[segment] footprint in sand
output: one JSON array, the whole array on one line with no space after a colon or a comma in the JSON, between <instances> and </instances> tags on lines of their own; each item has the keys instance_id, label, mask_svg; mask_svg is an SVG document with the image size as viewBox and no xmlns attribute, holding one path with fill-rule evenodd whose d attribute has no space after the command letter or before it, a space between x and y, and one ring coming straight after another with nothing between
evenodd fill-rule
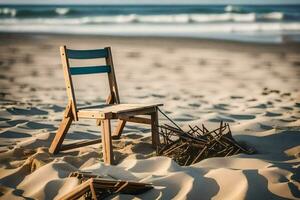
<instances>
[{"instance_id":1,"label":"footprint in sand","mask_svg":"<svg viewBox=\"0 0 300 200\"><path fill-rule=\"evenodd\" d=\"M187 117L174 118L174 121L183 122L192 121L193 119L193 117L188 115L185 116Z\"/></svg>"},{"instance_id":2,"label":"footprint in sand","mask_svg":"<svg viewBox=\"0 0 300 200\"><path fill-rule=\"evenodd\" d=\"M300 108L300 103L296 102L298 103L295 103L294 107Z\"/></svg>"},{"instance_id":3,"label":"footprint in sand","mask_svg":"<svg viewBox=\"0 0 300 200\"><path fill-rule=\"evenodd\" d=\"M236 114L227 115L230 117L238 120L247 120L254 119L257 117L254 115L246 115Z\"/></svg>"},{"instance_id":4,"label":"footprint in sand","mask_svg":"<svg viewBox=\"0 0 300 200\"><path fill-rule=\"evenodd\" d=\"M10 120L0 123L0 128L4 128L13 127L21 123L29 122L26 120ZM1 119L0 121L2 121Z\"/></svg>"},{"instance_id":5,"label":"footprint in sand","mask_svg":"<svg viewBox=\"0 0 300 200\"><path fill-rule=\"evenodd\" d=\"M26 133L18 132L8 130L6 131L5 131L1 133L0 134L0 138L21 138L28 137L32 137L32 135Z\"/></svg>"},{"instance_id":6,"label":"footprint in sand","mask_svg":"<svg viewBox=\"0 0 300 200\"><path fill-rule=\"evenodd\" d=\"M291 96L291 93L283 93L279 96L283 97L287 96Z\"/></svg>"},{"instance_id":7,"label":"footprint in sand","mask_svg":"<svg viewBox=\"0 0 300 200\"><path fill-rule=\"evenodd\" d=\"M280 108L283 108L281 109L290 110L294 110L294 108L292 107L284 106Z\"/></svg>"},{"instance_id":8,"label":"footprint in sand","mask_svg":"<svg viewBox=\"0 0 300 200\"><path fill-rule=\"evenodd\" d=\"M213 122L217 122L217 123L221 122L221 121L230 123L231 122L235 122L235 120L227 118L221 117L216 117L218 118L213 118L208 120L208 121Z\"/></svg>"},{"instance_id":9,"label":"footprint in sand","mask_svg":"<svg viewBox=\"0 0 300 200\"><path fill-rule=\"evenodd\" d=\"M165 96L166 95L153 94L150 95L157 98L164 98Z\"/></svg>"},{"instance_id":10,"label":"footprint in sand","mask_svg":"<svg viewBox=\"0 0 300 200\"><path fill-rule=\"evenodd\" d=\"M251 106L250 108L259 108L263 109L267 108L267 105L265 104L259 104L255 106Z\"/></svg>"},{"instance_id":11,"label":"footprint in sand","mask_svg":"<svg viewBox=\"0 0 300 200\"><path fill-rule=\"evenodd\" d=\"M280 119L279 120L279 121L284 122L294 122L298 120L296 119L295 119L291 117L290 118Z\"/></svg>"},{"instance_id":12,"label":"footprint in sand","mask_svg":"<svg viewBox=\"0 0 300 200\"><path fill-rule=\"evenodd\" d=\"M26 122L20 126L18 127L20 128L33 130L31 129L46 129L50 131L51 130L56 130L57 128L51 124L47 124L35 122Z\"/></svg>"},{"instance_id":13,"label":"footprint in sand","mask_svg":"<svg viewBox=\"0 0 300 200\"><path fill-rule=\"evenodd\" d=\"M212 108L219 110L228 110L228 108L225 108L229 106L228 104L216 104L212 106L214 107Z\"/></svg>"},{"instance_id":14,"label":"footprint in sand","mask_svg":"<svg viewBox=\"0 0 300 200\"><path fill-rule=\"evenodd\" d=\"M173 97L172 100L177 100L175 101L182 99L179 97Z\"/></svg>"},{"instance_id":15,"label":"footprint in sand","mask_svg":"<svg viewBox=\"0 0 300 200\"><path fill-rule=\"evenodd\" d=\"M266 112L265 116L272 117L280 116L283 114L279 113L271 112Z\"/></svg>"},{"instance_id":16,"label":"footprint in sand","mask_svg":"<svg viewBox=\"0 0 300 200\"><path fill-rule=\"evenodd\" d=\"M203 98L205 96L203 95L191 95L192 98Z\"/></svg>"},{"instance_id":17,"label":"footprint in sand","mask_svg":"<svg viewBox=\"0 0 300 200\"><path fill-rule=\"evenodd\" d=\"M16 115L47 115L48 113L49 112L36 108L32 108L34 107L27 109L20 108L12 107L14 108L10 108L6 110L11 114Z\"/></svg>"},{"instance_id":18,"label":"footprint in sand","mask_svg":"<svg viewBox=\"0 0 300 200\"><path fill-rule=\"evenodd\" d=\"M261 129L266 130L264 131L271 130L274 128L271 126L259 123Z\"/></svg>"},{"instance_id":19,"label":"footprint in sand","mask_svg":"<svg viewBox=\"0 0 300 200\"><path fill-rule=\"evenodd\" d=\"M243 99L245 97L241 96L230 96L231 99Z\"/></svg>"}]
</instances>

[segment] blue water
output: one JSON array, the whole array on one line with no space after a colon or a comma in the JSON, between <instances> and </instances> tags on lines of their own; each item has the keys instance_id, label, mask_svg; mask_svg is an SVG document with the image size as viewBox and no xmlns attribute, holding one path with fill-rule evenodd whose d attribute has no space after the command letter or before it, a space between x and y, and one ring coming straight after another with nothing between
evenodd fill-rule
<instances>
[{"instance_id":1,"label":"blue water","mask_svg":"<svg viewBox=\"0 0 300 200\"><path fill-rule=\"evenodd\" d=\"M150 36L183 37L221 39L235 40L253 42L273 42L298 41L300 38L300 5L279 5L256 6L216 5L117 5L112 6L106 5L91 5L87 6L65 5L54 6L54 5L37 6L29 5L25 6L7 5L0 5L0 32L27 32L50 33L79 34L113 35L124 36Z\"/></svg>"}]
</instances>

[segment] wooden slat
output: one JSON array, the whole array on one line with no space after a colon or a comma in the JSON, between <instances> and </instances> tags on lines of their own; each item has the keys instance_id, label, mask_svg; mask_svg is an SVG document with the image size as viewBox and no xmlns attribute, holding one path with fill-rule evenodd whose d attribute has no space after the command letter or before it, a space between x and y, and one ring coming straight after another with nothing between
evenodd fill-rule
<instances>
[{"instance_id":1,"label":"wooden slat","mask_svg":"<svg viewBox=\"0 0 300 200\"><path fill-rule=\"evenodd\" d=\"M140 117L135 117L127 116L126 114L124 115L119 115L119 119L124 120L130 122L136 123L147 124L151 124L151 119Z\"/></svg>"},{"instance_id":2,"label":"wooden slat","mask_svg":"<svg viewBox=\"0 0 300 200\"><path fill-rule=\"evenodd\" d=\"M156 107L148 107L150 108L134 109L133 109L125 111L120 111L115 114L113 112L113 117L118 118L124 114L128 114L129 116L140 115L146 115L150 114L155 111Z\"/></svg>"},{"instance_id":3,"label":"wooden slat","mask_svg":"<svg viewBox=\"0 0 300 200\"><path fill-rule=\"evenodd\" d=\"M126 108L122 109L120 109L115 113L121 114L125 114L125 113L132 116L135 115L140 115L147 114L151 112L158 106L163 105L161 104L129 104L126 106L127 105L123 106ZM122 105L121 103L120 105Z\"/></svg>"},{"instance_id":4,"label":"wooden slat","mask_svg":"<svg viewBox=\"0 0 300 200\"><path fill-rule=\"evenodd\" d=\"M82 75L86 74L103 73L109 73L111 70L110 66L105 65L103 66L95 66L79 67L71 67L70 70L71 75Z\"/></svg>"},{"instance_id":5,"label":"wooden slat","mask_svg":"<svg viewBox=\"0 0 300 200\"><path fill-rule=\"evenodd\" d=\"M110 112L115 113L123 113L125 114L126 112L143 110L149 108L154 108L158 106L160 106L163 104L99 104L101 105L90 106L78 108L79 111L89 111L96 112L96 111L104 113Z\"/></svg>"},{"instance_id":6,"label":"wooden slat","mask_svg":"<svg viewBox=\"0 0 300 200\"><path fill-rule=\"evenodd\" d=\"M111 130L111 125L110 120L106 119L107 120L102 120L101 125L102 123L102 143L103 155L104 163L111 165L113 164L113 152L112 147Z\"/></svg>"},{"instance_id":7,"label":"wooden slat","mask_svg":"<svg viewBox=\"0 0 300 200\"><path fill-rule=\"evenodd\" d=\"M77 186L71 191L66 194L58 199L61 200L74 200L78 199L82 196L87 192L90 190L90 186L91 186L93 180L91 179L88 180Z\"/></svg>"},{"instance_id":8,"label":"wooden slat","mask_svg":"<svg viewBox=\"0 0 300 200\"><path fill-rule=\"evenodd\" d=\"M120 189L119 192L123 194L139 195L153 188L153 185L151 184L143 183L139 182L135 182L119 180L106 180L102 178L94 178L93 181L94 188L99 189L108 188L106 189L111 189L116 191L119 189ZM121 190L120 187L125 184L126 184L126 187L123 187Z\"/></svg>"},{"instance_id":9,"label":"wooden slat","mask_svg":"<svg viewBox=\"0 0 300 200\"><path fill-rule=\"evenodd\" d=\"M82 141L69 144L64 145L61 147L61 151L69 150L72 149L81 147L95 144L100 143L101 143L102 140L100 139L95 139L97 140Z\"/></svg>"},{"instance_id":10,"label":"wooden slat","mask_svg":"<svg viewBox=\"0 0 300 200\"><path fill-rule=\"evenodd\" d=\"M110 191L114 194L120 193L125 194L138 195L143 193L153 188L153 185L151 184L136 182L127 181L119 180L111 180L100 178L90 178L74 188L74 189L58 199L61 200L76 200L78 199L90 191L92 194L91 200L96 200L97 198L96 194L97 190L99 191L106 190Z\"/></svg>"},{"instance_id":11,"label":"wooden slat","mask_svg":"<svg viewBox=\"0 0 300 200\"><path fill-rule=\"evenodd\" d=\"M95 111L91 110L79 110L77 113L78 117L80 118L97 119L110 119L112 118L112 114L111 112L107 112L105 113L100 111L94 110Z\"/></svg>"},{"instance_id":12,"label":"wooden slat","mask_svg":"<svg viewBox=\"0 0 300 200\"><path fill-rule=\"evenodd\" d=\"M102 58L106 58L108 56L108 52L107 49L103 49L85 50L75 50L67 49L67 54L69 59L89 59Z\"/></svg>"},{"instance_id":13,"label":"wooden slat","mask_svg":"<svg viewBox=\"0 0 300 200\"><path fill-rule=\"evenodd\" d=\"M143 115L148 114L154 112L156 107L161 105L163 104L101 104L103 105L92 106L81 108L78 109L77 116L80 118L101 119L110 119L115 118L113 119L119 118L119 116L126 114L129 116L139 115Z\"/></svg>"}]
</instances>

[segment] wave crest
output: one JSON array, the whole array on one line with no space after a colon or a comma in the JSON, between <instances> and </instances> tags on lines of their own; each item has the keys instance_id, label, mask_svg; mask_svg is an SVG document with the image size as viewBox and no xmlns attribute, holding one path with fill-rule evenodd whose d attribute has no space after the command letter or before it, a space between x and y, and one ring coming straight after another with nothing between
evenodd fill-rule
<instances>
[{"instance_id":1,"label":"wave crest","mask_svg":"<svg viewBox=\"0 0 300 200\"><path fill-rule=\"evenodd\" d=\"M0 8L0 16L6 16L15 17L17 13L17 10L13 8Z\"/></svg>"},{"instance_id":2,"label":"wave crest","mask_svg":"<svg viewBox=\"0 0 300 200\"><path fill-rule=\"evenodd\" d=\"M241 11L240 7L231 5L227 5L224 9L225 12L240 12Z\"/></svg>"},{"instance_id":3,"label":"wave crest","mask_svg":"<svg viewBox=\"0 0 300 200\"><path fill-rule=\"evenodd\" d=\"M56 8L55 11L57 14L62 15L67 15L65 14L69 13L70 9L68 8Z\"/></svg>"},{"instance_id":4,"label":"wave crest","mask_svg":"<svg viewBox=\"0 0 300 200\"><path fill-rule=\"evenodd\" d=\"M80 11L79 13L75 10L73 10L69 8L64 8L60 7L56 8L38 9L22 8L7 8L5 7L1 8L0 6L0 17L5 18L9 17L12 18L24 18L49 17L56 17L69 15L80 14Z\"/></svg>"},{"instance_id":5,"label":"wave crest","mask_svg":"<svg viewBox=\"0 0 300 200\"><path fill-rule=\"evenodd\" d=\"M138 15L134 14L128 15L106 16L92 16L86 17L79 19L83 23L87 24L92 23L92 24L99 23L99 24L104 23L118 24L127 23L138 23L161 24L176 24L199 23L203 23L226 22L245 22L268 21L279 21L283 20L284 16L282 13L274 13L264 14L258 15L254 13L245 14L229 13L223 14L187 14L165 15Z\"/></svg>"},{"instance_id":6,"label":"wave crest","mask_svg":"<svg viewBox=\"0 0 300 200\"><path fill-rule=\"evenodd\" d=\"M0 18L2 15L2 22L6 18L15 18L20 20L27 19L36 19L49 21L49 19L61 19L63 22L65 18L61 17L67 17L72 20L76 20L80 21L85 24L92 23L92 24L97 23L101 24L102 23L119 23L117 24L126 23L156 23L160 24L175 23L195 23L234 22L277 21L283 21L285 17L284 13L278 12L273 12L264 14L250 13L235 13L227 12L229 13L211 14L166 14L140 15L136 14L118 15L90 15L92 16L77 15L75 11L71 9L67 8L57 8L54 10L39 11L23 10L19 10L7 8L0 8Z\"/></svg>"}]
</instances>

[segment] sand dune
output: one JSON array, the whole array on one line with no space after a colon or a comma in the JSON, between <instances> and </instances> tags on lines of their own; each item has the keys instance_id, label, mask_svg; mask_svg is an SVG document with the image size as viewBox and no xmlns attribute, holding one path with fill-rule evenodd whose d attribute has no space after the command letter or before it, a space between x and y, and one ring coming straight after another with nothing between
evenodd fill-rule
<instances>
[{"instance_id":1,"label":"sand dune","mask_svg":"<svg viewBox=\"0 0 300 200\"><path fill-rule=\"evenodd\" d=\"M78 183L77 178L67 178L70 172L81 170L90 171L111 179L120 179L153 183L156 188L136 197L125 195L111 196L112 199L292 199L300 199L299 167L300 163L300 70L299 65L300 51L299 44L271 45L248 44L180 39L150 38L145 39L92 37L81 36L15 35L0 35L0 66L2 70L0 77L1 94L0 98L0 199L56 199L72 190ZM88 48L112 46L117 77L122 102L155 103L164 103L163 109L167 114L184 128L189 124L199 124L204 123L209 127L215 127L222 120L230 124L234 137L243 144L253 147L257 153L253 155L241 154L224 158L210 158L188 167L179 166L169 158L155 156L152 148L149 127L133 124L128 124L121 139L113 141L115 156L119 164L115 166L107 166L102 163L101 143L60 153L56 156L50 155L48 149L60 120L67 101L58 49L63 43L75 48ZM106 77L93 76L76 78L75 85L79 105L90 105L104 101L108 91ZM81 121L72 126L65 142L100 138L100 127L95 126L95 121ZM160 116L160 123L167 122L164 117Z\"/></svg>"}]
</instances>

